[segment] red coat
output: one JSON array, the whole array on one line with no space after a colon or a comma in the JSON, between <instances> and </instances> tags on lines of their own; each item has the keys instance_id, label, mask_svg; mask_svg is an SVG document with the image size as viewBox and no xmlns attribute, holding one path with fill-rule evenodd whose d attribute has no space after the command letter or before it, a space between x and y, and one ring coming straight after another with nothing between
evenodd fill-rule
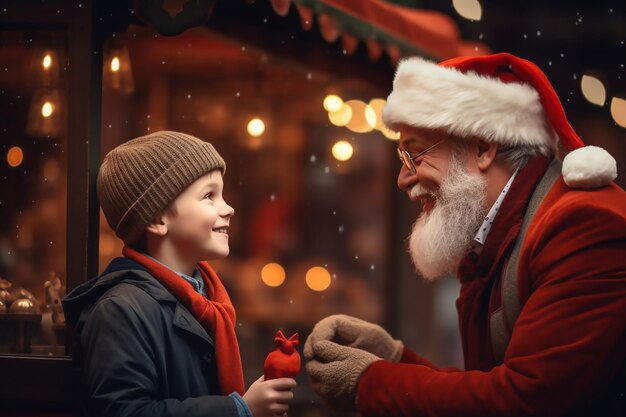
<instances>
[{"instance_id":1,"label":"red coat","mask_svg":"<svg viewBox=\"0 0 626 417\"><path fill-rule=\"evenodd\" d=\"M459 273L462 285L457 304L466 371L438 368L406 348L400 363L380 361L373 364L362 374L358 389L358 408L363 416L516 416L609 415L610 399L617 396L612 390L618 389L624 392L624 373L618 378L618 368L624 370L626 355L626 193L615 184L593 191L574 190L567 187L561 177L556 181L536 213L521 250L518 274L519 299L523 306L502 364L493 359L489 330L489 316L500 308L500 300L490 300L492 285L499 285L501 269L518 233L529 198L550 162L541 156L530 161L517 175L495 219L479 260L463 260Z\"/></svg>"}]
</instances>

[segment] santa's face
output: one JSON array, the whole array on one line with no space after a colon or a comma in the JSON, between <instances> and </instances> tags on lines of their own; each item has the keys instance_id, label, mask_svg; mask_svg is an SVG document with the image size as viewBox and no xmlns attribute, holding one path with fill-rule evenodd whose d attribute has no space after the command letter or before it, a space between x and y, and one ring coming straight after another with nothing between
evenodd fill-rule
<instances>
[{"instance_id":1,"label":"santa's face","mask_svg":"<svg viewBox=\"0 0 626 417\"><path fill-rule=\"evenodd\" d=\"M399 173L397 183L400 189L407 192L411 200L422 202L423 209L426 213L432 208L432 194L440 187L447 172L452 150L448 135L443 132L412 127L402 126L400 132L399 150L407 152L412 159L415 173L403 163Z\"/></svg>"},{"instance_id":2,"label":"santa's face","mask_svg":"<svg viewBox=\"0 0 626 417\"><path fill-rule=\"evenodd\" d=\"M468 152L451 141L445 139L442 144L434 148L430 152L415 160L415 173L411 172L406 166L402 166L398 179L398 186L409 194L410 199L422 202L423 208L413 227L409 242L409 250L417 270L426 280L434 280L454 273L463 257L468 253L475 234L486 214L486 180L478 173L473 173L468 170ZM410 128L406 128L401 131L400 146L414 155L442 138L441 133Z\"/></svg>"}]
</instances>

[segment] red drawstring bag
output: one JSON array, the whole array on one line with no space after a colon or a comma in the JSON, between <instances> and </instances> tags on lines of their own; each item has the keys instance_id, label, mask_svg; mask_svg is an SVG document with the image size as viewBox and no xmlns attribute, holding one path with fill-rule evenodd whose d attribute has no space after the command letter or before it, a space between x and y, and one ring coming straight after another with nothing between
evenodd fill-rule
<instances>
[{"instance_id":1,"label":"red drawstring bag","mask_svg":"<svg viewBox=\"0 0 626 417\"><path fill-rule=\"evenodd\" d=\"M298 333L293 334L288 340L279 329L274 339L276 347L273 351L268 354L264 364L264 380L268 380L280 378L295 378L299 371L301 366L301 361L300 356L295 347L299 342L299 337Z\"/></svg>"}]
</instances>

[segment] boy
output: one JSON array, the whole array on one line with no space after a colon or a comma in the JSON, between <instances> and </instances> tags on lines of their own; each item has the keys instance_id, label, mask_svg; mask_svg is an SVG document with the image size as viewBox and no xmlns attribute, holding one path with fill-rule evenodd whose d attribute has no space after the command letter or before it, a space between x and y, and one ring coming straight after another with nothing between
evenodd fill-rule
<instances>
[{"instance_id":1,"label":"boy","mask_svg":"<svg viewBox=\"0 0 626 417\"><path fill-rule=\"evenodd\" d=\"M76 332L74 356L80 367L87 398L87 415L136 416L268 417L284 415L293 396L294 379L285 378L267 381L260 377L245 393L240 355L235 332L235 311L221 282L205 260L228 256L229 250L227 229L234 210L225 201L222 194L225 163L211 144L184 133L162 131L134 139L115 148L104 159L97 179L97 194L108 224L124 242L123 258L114 259L102 274L74 289L63 301L66 316Z\"/></svg>"}]
</instances>

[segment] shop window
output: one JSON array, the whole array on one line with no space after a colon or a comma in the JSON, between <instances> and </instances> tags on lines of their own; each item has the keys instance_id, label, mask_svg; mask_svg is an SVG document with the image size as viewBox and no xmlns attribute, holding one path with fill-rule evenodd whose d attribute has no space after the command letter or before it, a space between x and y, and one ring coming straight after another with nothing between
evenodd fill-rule
<instances>
[{"instance_id":1,"label":"shop window","mask_svg":"<svg viewBox=\"0 0 626 417\"><path fill-rule=\"evenodd\" d=\"M66 271L66 213L67 171L66 149L67 145L67 84L66 41L64 33L37 31L33 32L0 32L0 155L0 273L0 353L60 355L65 351L65 322L60 299L65 294Z\"/></svg>"}]
</instances>

